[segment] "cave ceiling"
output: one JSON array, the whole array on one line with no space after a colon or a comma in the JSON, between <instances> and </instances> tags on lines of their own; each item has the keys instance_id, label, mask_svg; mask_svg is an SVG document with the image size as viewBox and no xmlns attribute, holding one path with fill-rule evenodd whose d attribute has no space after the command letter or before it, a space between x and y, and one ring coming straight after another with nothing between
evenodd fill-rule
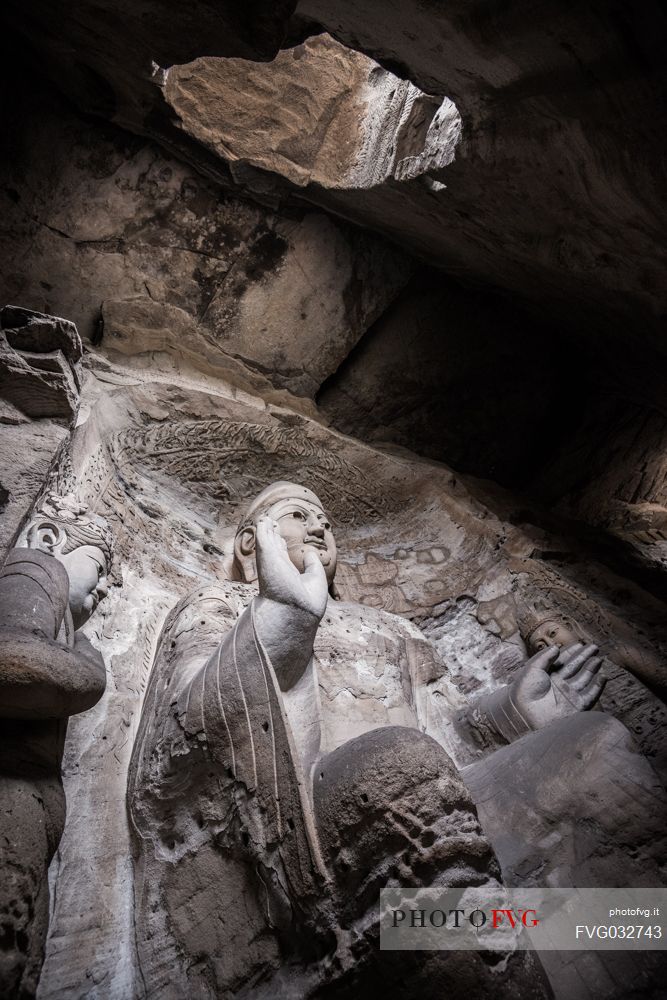
<instances>
[{"instance_id":1,"label":"cave ceiling","mask_svg":"<svg viewBox=\"0 0 667 1000\"><path fill-rule=\"evenodd\" d=\"M5 6L5 114L14 174L2 182L6 243L5 299L73 318L85 338L125 358L167 353L203 372L376 444L397 445L530 495L600 528L626 532L630 509L642 504L640 525L652 527L665 490L665 401L663 144L664 14L652 0L634 9L619 3L517 3L323 0L189 3L10 0ZM39 148L48 149L59 169L39 161ZM20 266L12 247L29 246ZM51 290L69 281L67 297ZM621 455L617 482L609 470Z\"/></svg>"},{"instance_id":2,"label":"cave ceiling","mask_svg":"<svg viewBox=\"0 0 667 1000\"><path fill-rule=\"evenodd\" d=\"M527 11L520 4L388 2L359 5L346 0L303 0L299 3L111 3L75 2L7 4L8 19L53 81L81 107L180 151L209 172L274 203L303 199L386 235L459 280L482 283L519 297L532 310L582 337L623 339L624 329L655 350L663 351L661 290L665 254L661 245L660 140L664 133L660 105L660 13L652 2L635 11L622 4L540 2ZM408 122L402 139L414 161L428 144L423 133L444 101L456 105L462 128L449 129L447 156L434 156L417 171L367 178L361 165L349 170L356 153L345 101L369 133L360 142L383 145L396 122L391 107L385 123L372 123L359 105L369 59L379 63L375 75L396 76L395 86L415 90L422 125ZM248 138L249 127L261 138L261 113L279 132L265 132L275 150L290 145L289 119L304 125L309 140L286 156L261 155ZM254 108L228 85L253 82ZM312 50L319 51L321 65L313 67Z\"/></svg>"},{"instance_id":3,"label":"cave ceiling","mask_svg":"<svg viewBox=\"0 0 667 1000\"><path fill-rule=\"evenodd\" d=\"M543 995L513 979L517 955L436 966L386 966L370 993L362 987L377 938L369 901L381 883L494 886L657 885L666 850L656 781L667 773L667 343L665 339L664 140L665 17L656 0L448 0L5 0L0 17L0 658L11 703L0 740L0 781L12 794L0 817L0 936L0 995L7 967L27 999L339 996L463 996ZM658 954L608 967L589 952L555 967L556 1000L573 1000L572 976L602 1000L658 994ZM384 731L411 742L373 756ZM471 801L455 792L453 763L464 768ZM498 855L488 870L480 829ZM472 757L456 742L470 723Z\"/></svg>"}]
</instances>

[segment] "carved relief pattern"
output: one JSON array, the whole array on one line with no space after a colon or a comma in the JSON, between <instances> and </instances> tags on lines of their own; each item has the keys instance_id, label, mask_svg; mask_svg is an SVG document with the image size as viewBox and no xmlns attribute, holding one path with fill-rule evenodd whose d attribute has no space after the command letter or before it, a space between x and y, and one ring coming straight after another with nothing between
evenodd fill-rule
<instances>
[{"instance_id":1,"label":"carved relief pattern","mask_svg":"<svg viewBox=\"0 0 667 1000\"><path fill-rule=\"evenodd\" d=\"M136 464L182 482L195 492L202 492L235 510L277 476L307 482L319 495L335 521L345 523L376 521L387 511L387 500L363 471L352 465L331 449L326 449L309 435L303 426L288 427L220 419L161 423L122 432L109 442L114 461L121 472L125 467Z\"/></svg>"}]
</instances>

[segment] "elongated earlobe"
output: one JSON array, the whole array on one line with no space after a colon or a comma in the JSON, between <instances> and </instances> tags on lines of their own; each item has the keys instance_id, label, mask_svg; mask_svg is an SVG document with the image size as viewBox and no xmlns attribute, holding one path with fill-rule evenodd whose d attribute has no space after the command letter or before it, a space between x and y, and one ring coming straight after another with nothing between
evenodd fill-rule
<instances>
[{"instance_id":1,"label":"elongated earlobe","mask_svg":"<svg viewBox=\"0 0 667 1000\"><path fill-rule=\"evenodd\" d=\"M238 542L240 553L244 556L248 556L254 553L256 541L255 534L255 530L254 526L249 526L241 531L238 536Z\"/></svg>"},{"instance_id":2,"label":"elongated earlobe","mask_svg":"<svg viewBox=\"0 0 667 1000\"><path fill-rule=\"evenodd\" d=\"M233 577L247 583L253 583L257 578L257 573L255 557L255 529L253 525L249 525L237 533L234 542L234 552Z\"/></svg>"}]
</instances>

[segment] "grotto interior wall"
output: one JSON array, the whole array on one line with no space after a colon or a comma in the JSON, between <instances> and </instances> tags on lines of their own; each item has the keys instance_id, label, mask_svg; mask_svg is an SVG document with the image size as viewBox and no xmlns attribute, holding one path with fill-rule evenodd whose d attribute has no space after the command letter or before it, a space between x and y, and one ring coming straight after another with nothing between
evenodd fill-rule
<instances>
[{"instance_id":1,"label":"grotto interior wall","mask_svg":"<svg viewBox=\"0 0 667 1000\"><path fill-rule=\"evenodd\" d=\"M335 521L341 554L340 587L343 597L396 613L420 626L437 648L456 687L465 695L497 689L526 656L527 620L546 612L572 620L616 659L602 705L626 724L657 771L666 765L664 571L667 548L667 481L664 346L659 334L653 160L637 157L635 175L611 152L591 195L591 171L609 142L608 123L635 95L635 107L651 108L652 90L605 20L603 55L567 50L578 17L571 9L558 21L560 53L537 66L491 58L493 25L503 39L514 29L510 14L473 7L450 15L450 33L463 53L449 79L434 78L395 4L361 26L353 4L307 3L290 23L288 5L250 5L247 22L210 25L211 6L195 5L187 19L200 33L154 18L168 41L147 45L140 25L125 56L116 11L89 36L93 5L81 4L80 20L53 27L57 6L34 4L29 19L10 4L16 36L5 35L2 201L0 300L75 321L85 347L77 427L59 418L3 416L3 430L17 438L0 478L4 496L17 493L5 472L33 433L45 450L22 506L26 517L40 487L74 495L110 521L118 542L111 592L86 630L105 657L110 681L98 706L71 720L63 768L68 800L67 828L51 871L52 921L40 996L132 996L139 980L133 928L132 845L124 804L128 768L159 631L171 607L195 587L222 575L236 521L247 500L274 478L301 480L321 494ZM465 128L455 162L437 173L438 192L419 178L391 179L369 190L293 190L285 179L239 165L233 171L170 121L145 64L184 66L198 57L269 59L319 33L322 28L426 92L455 99ZM601 135L581 130L571 146L584 78ZM447 678L435 676L425 691L435 719ZM70 51L54 42L68 34L81 59L60 77ZM464 83L473 65L483 84L472 98ZM586 222L554 224L560 215L572 218L586 202ZM610 190L622 189L604 229ZM420 5L429 25L442 16ZM541 198L550 213L534 217ZM487 61L478 63L481 33ZM382 22L387 40L373 37Z\"/></svg>"},{"instance_id":2,"label":"grotto interior wall","mask_svg":"<svg viewBox=\"0 0 667 1000\"><path fill-rule=\"evenodd\" d=\"M665 481L660 457L664 418L664 365L649 347L629 354L627 344L641 324L606 335L584 337L545 314L540 318L508 292L431 269L373 235L319 212L294 206L270 212L242 192L219 187L151 144L91 118L82 119L38 73L17 90L17 53L4 61L8 99L3 133L9 154L1 192L4 201L3 252L10 264L3 272L3 299L72 318L83 335L140 364L182 364L229 379L315 413L310 401L316 396L321 416L345 431L370 440L389 441L528 494L616 535L645 561L652 531L659 541ZM607 450L613 451L616 486L599 488L597 469L608 468ZM622 452L630 421L647 440L630 454ZM656 469L650 481L631 488L624 485L645 462Z\"/></svg>"}]
</instances>

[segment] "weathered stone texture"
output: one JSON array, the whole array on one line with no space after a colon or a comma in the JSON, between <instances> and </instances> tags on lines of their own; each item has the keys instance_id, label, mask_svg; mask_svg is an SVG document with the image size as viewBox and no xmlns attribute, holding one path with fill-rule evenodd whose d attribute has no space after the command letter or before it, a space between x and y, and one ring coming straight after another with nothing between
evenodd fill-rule
<instances>
[{"instance_id":1,"label":"weathered stone texture","mask_svg":"<svg viewBox=\"0 0 667 1000\"><path fill-rule=\"evenodd\" d=\"M408 279L413 262L380 239L316 212L274 213L228 195L152 145L110 127L91 135L85 123L61 107L51 107L51 115L30 105L21 112L34 114L31 125L13 125L24 145L3 175L4 224L0 247L9 264L3 271L0 292L6 299L73 318L83 336L117 354L139 356L138 365L184 366L231 381L243 389L260 391L275 398L312 397ZM47 146L52 154L49 166L31 151Z\"/></svg>"},{"instance_id":2,"label":"weathered stone texture","mask_svg":"<svg viewBox=\"0 0 667 1000\"><path fill-rule=\"evenodd\" d=\"M477 695L504 684L527 652L521 638L518 603L540 600L571 616L573 606L611 644L630 641L662 658L666 648L661 607L635 586L625 595L621 614L614 595L624 583L586 556L577 556L577 541L559 538L551 544L560 552L569 544L570 557L561 563L542 558L551 538L546 532L537 546L531 524L512 523L504 497L462 480L444 467L404 453L390 454L361 445L295 413L244 397L219 382L215 390L193 390L190 376L144 376L101 358L90 357L95 370L86 383L82 410L87 416L75 435L69 464L58 475L111 521L118 537L119 565L113 588L91 631L105 652L110 678L107 694L93 711L73 721L65 757L64 775L69 804L68 824L53 875L58 887L41 997L83 996L92 983L114 999L140 989L134 949L132 876L129 833L123 805L129 763L157 637L169 609L184 595L226 573L233 529L249 498L278 476L309 484L332 512L341 555L337 580L342 597L396 612L420 622L439 648L449 674L429 678L423 691L436 732L452 680L462 694ZM647 746L654 748L660 729L647 729ZM94 900L87 889L92 879L97 887Z\"/></svg>"},{"instance_id":3,"label":"weathered stone texture","mask_svg":"<svg viewBox=\"0 0 667 1000\"><path fill-rule=\"evenodd\" d=\"M147 119L158 95L153 79L153 64L164 65L189 61L202 54L220 55L250 59L269 59L275 54L284 34L286 21L292 12L293 4L290 0L253 0L242 6L234 2L219 3L214 0L196 0L187 6L167 10L154 0L121 0L107 7L102 17L97 0L84 0L75 9L67 2L55 4L41 0L32 5L26 25L26 8L12 0L3 12L11 29L29 36L36 27L45 50L41 66L59 74L61 89L88 114L116 117L125 125L150 124Z\"/></svg>"},{"instance_id":4,"label":"weathered stone texture","mask_svg":"<svg viewBox=\"0 0 667 1000\"><path fill-rule=\"evenodd\" d=\"M410 808L417 833L396 833L402 876L413 873L402 852L416 835L427 867L458 836L481 877L498 877L489 839L507 881L658 880L661 805L641 813L613 778L638 775L638 795L658 804L653 772L667 774L665 391L657 157L651 143L660 130L652 0L641 12L542 0L529 17L509 4L326 1L168 4L9 0L3 39L3 134L11 152L0 172L0 303L14 303L0 313L0 554L46 487L73 495L112 522L119 552L108 601L86 630L105 658L109 684L99 704L70 722L62 766L69 816L50 874L53 913L39 1000L151 996L145 971L166 997L255 990L241 948L231 950L217 919L220 801L212 795L198 815L179 785L163 799L148 753L148 781L127 812L128 779L162 630L171 609L229 578L235 527L250 498L273 480L294 480L316 491L333 520L340 551L336 602L319 638L328 676L317 696L344 710L322 728L331 763L318 803L328 861L339 880L332 904L359 936L341 959L335 994L427 996L429 990L472 998L477 990L527 996L521 962L439 965L439 959L374 966L375 931L351 910L370 868L377 885L388 873L373 852L386 835L387 814L377 803L388 788ZM526 738L498 752L493 769L474 763L467 792L442 755L464 764L450 730L452 706L490 697L515 677L544 618L601 649L608 681L592 726L569 735L600 784L586 782L555 736L542 757ZM355 696L337 638L355 604L367 605L353 622L369 653L356 677L387 696L373 721L386 729L426 720L411 752L364 732L374 709ZM411 703L388 658L397 626L428 645ZM254 966L277 970L281 961L258 893L246 901ZM589 964L602 999L623 1000L634 980ZM202 849L203 873L193 885L180 861ZM368 770L340 750L346 739L363 741ZM504 837L503 822L520 827L530 802L527 839ZM230 856L247 848L232 829L223 845ZM581 855L571 856L571 823L581 836ZM203 760L196 732L183 752ZM290 970L262 987L273 998ZM385 778L395 751L406 767ZM298 986L316 993L321 980L305 977ZM571 1000L570 979L563 974L561 997Z\"/></svg>"},{"instance_id":5,"label":"weathered stone texture","mask_svg":"<svg viewBox=\"0 0 667 1000\"><path fill-rule=\"evenodd\" d=\"M595 4L560 5L542 2L532 15L496 2L480 5L462 0L446 5L398 0L360 5L351 0L301 0L297 8L302 30L326 30L341 41L400 71L428 94L446 95L456 103L465 128L455 161L440 175L448 189L435 195L415 194L402 206L397 192L389 192L383 205L371 196L348 200L346 211L363 213L368 222L386 232L394 227L417 248L474 280L482 279L520 294L538 317L547 312L585 338L593 332L601 343L623 328L663 351L661 271L664 249L656 239L655 219L662 219L659 137L665 112L659 107L665 72L657 40L664 29L663 15L653 1L640 10L602 10Z\"/></svg>"},{"instance_id":6,"label":"weathered stone texture","mask_svg":"<svg viewBox=\"0 0 667 1000\"><path fill-rule=\"evenodd\" d=\"M461 471L520 487L530 482L543 461L551 439L566 436L568 420L559 406L563 393L579 390L565 351L554 342L553 331L544 324L534 323L499 296L466 288L435 272L421 272L401 292L317 395L318 405L336 428L365 440L398 444L454 466Z\"/></svg>"},{"instance_id":7,"label":"weathered stone texture","mask_svg":"<svg viewBox=\"0 0 667 1000\"><path fill-rule=\"evenodd\" d=\"M612 394L608 392L589 408L569 447L556 454L541 474L536 485L536 492L545 500L558 503L559 510L571 518L584 521L608 533L630 552L636 565L644 570L663 571L667 563L667 410L662 399L657 394L655 372L648 372L643 391L648 398L648 405L644 404L639 391Z\"/></svg>"},{"instance_id":8,"label":"weathered stone texture","mask_svg":"<svg viewBox=\"0 0 667 1000\"><path fill-rule=\"evenodd\" d=\"M254 177L237 174L238 182L271 198L306 194L311 201L387 234L443 268L515 293L539 316L547 312L582 338L604 344L620 330L663 352L661 280L665 254L659 237L661 166L657 149L663 115L660 99L663 63L657 47L662 15L655 0L639 8L602 11L592 2L568 6L545 0L530 18L501 3L473 4L460 0L445 7L413 0L360 5L349 0L303 0L297 4L215 5L203 1L192 7L156 11L150 2L114 4L101 21L94 3L79 4L75 18L67 2L31 4L30 14L15 0L8 7L10 26L60 87L83 109L159 140L219 179L232 180L227 162L197 140L185 136L164 99L161 68L174 72L199 57L291 60L279 47L327 32L352 51L364 53L438 101L445 97L455 103L465 125L455 161L438 173L437 183L389 183L377 188L343 191L312 184L305 190L266 170ZM306 99L294 82L294 118L306 117ZM269 86L265 119L271 119L274 93ZM202 104L202 121L191 128L205 128L206 105ZM299 60L292 60L297 82ZM255 101L254 121L262 109Z\"/></svg>"},{"instance_id":9,"label":"weathered stone texture","mask_svg":"<svg viewBox=\"0 0 667 1000\"><path fill-rule=\"evenodd\" d=\"M307 40L303 45L279 53L271 63L262 64L241 60L207 58L165 70L162 86L166 101L176 114L180 127L231 165L247 165L277 174L301 188L313 183L324 188L363 189L378 186L390 179L407 180L447 166L453 159L462 128L459 115L451 100L432 98L386 70L367 57L344 46L325 34Z\"/></svg>"},{"instance_id":10,"label":"weathered stone texture","mask_svg":"<svg viewBox=\"0 0 667 1000\"><path fill-rule=\"evenodd\" d=\"M70 321L7 304L0 312L0 510L0 563L15 538L20 527L42 490L51 469L56 462L78 415L82 349L81 341L75 325Z\"/></svg>"}]
</instances>

